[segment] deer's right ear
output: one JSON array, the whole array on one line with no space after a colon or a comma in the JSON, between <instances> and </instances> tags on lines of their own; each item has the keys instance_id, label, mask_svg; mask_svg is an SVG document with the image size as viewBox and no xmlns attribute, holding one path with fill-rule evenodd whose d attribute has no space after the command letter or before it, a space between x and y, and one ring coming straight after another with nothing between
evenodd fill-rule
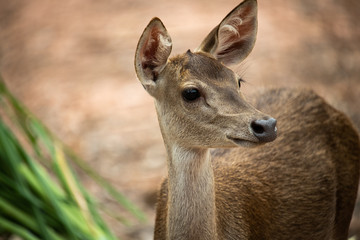
<instances>
[{"instance_id":1,"label":"deer's right ear","mask_svg":"<svg viewBox=\"0 0 360 240\"><path fill-rule=\"evenodd\" d=\"M142 35L139 40L136 51L135 58L135 67L136 73L143 86L148 91L150 95L154 95L154 90L158 76L165 67L172 48L172 42L170 37L166 29L160 19L156 18L153 18L145 29Z\"/></svg>"},{"instance_id":2,"label":"deer's right ear","mask_svg":"<svg viewBox=\"0 0 360 240\"><path fill-rule=\"evenodd\" d=\"M204 40L196 51L209 53L224 64L227 65L237 64L246 58L253 48L256 39L257 27L257 0L245 0L234 9L223 19L219 25L214 28Z\"/></svg>"}]
</instances>

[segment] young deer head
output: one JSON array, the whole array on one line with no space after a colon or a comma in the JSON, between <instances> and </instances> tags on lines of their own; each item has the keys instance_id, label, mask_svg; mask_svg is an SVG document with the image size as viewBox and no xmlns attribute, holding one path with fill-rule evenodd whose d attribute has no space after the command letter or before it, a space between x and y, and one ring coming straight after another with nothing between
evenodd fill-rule
<instances>
[{"instance_id":1,"label":"young deer head","mask_svg":"<svg viewBox=\"0 0 360 240\"><path fill-rule=\"evenodd\" d=\"M172 47L172 41L162 22L157 18L152 19L142 34L137 47L135 58L135 66L137 75L142 84L149 94L154 97L161 129L166 144L170 143L190 147L204 147L208 148L221 147L251 146L261 143L272 141L276 138L276 120L260 112L246 102L240 91L241 78L227 67L233 64L239 63L246 58L251 51L255 43L257 28L257 5L256 0L246 0L233 10L218 26L214 28L197 49L193 53L189 50L183 54L169 59Z\"/></svg>"}]
</instances>

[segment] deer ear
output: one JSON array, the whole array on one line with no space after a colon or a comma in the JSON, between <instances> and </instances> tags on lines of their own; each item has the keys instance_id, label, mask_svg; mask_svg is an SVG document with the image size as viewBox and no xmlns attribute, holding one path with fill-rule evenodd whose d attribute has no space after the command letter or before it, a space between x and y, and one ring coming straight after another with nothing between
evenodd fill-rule
<instances>
[{"instance_id":1,"label":"deer ear","mask_svg":"<svg viewBox=\"0 0 360 240\"><path fill-rule=\"evenodd\" d=\"M137 76L140 81L146 90L153 96L154 87L156 86L156 81L160 73L165 67L172 48L172 42L170 37L166 29L160 19L156 18L153 18L145 29L142 35L139 40L136 51L135 56L135 68Z\"/></svg>"},{"instance_id":2,"label":"deer ear","mask_svg":"<svg viewBox=\"0 0 360 240\"><path fill-rule=\"evenodd\" d=\"M257 0L245 0L228 14L221 22L219 25L214 28L204 40L196 51L205 52L209 53L224 64L229 65L239 63L247 57L253 48L256 39L257 27Z\"/></svg>"}]
</instances>

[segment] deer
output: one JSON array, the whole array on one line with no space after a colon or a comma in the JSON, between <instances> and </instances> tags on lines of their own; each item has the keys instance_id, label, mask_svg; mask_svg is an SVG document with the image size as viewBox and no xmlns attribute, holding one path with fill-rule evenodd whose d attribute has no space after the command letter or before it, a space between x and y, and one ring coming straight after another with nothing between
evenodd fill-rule
<instances>
[{"instance_id":1,"label":"deer","mask_svg":"<svg viewBox=\"0 0 360 240\"><path fill-rule=\"evenodd\" d=\"M284 88L265 90L255 95L253 103L248 102L240 90L244 80L230 68L242 62L251 52L255 43L257 31L257 0L245 0L235 8L213 29L196 49L171 57L172 40L161 20L155 16L144 30L137 44L134 64L137 77L143 87L153 99L167 155L167 176L162 183L157 199L154 239L161 240L273 239L326 239L347 240L348 230L356 198L359 179L360 146L358 133L347 116L334 108L312 90Z\"/></svg>"}]
</instances>

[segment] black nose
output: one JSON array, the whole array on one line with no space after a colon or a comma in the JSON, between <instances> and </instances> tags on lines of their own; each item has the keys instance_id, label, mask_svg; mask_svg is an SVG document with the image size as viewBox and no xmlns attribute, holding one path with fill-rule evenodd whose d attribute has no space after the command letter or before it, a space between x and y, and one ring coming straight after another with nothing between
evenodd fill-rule
<instances>
[{"instance_id":1,"label":"black nose","mask_svg":"<svg viewBox=\"0 0 360 240\"><path fill-rule=\"evenodd\" d=\"M251 128L254 135L258 138L259 142L269 142L275 140L277 136L277 132L276 123L277 123L276 119L272 118L268 118L270 119L262 119L251 122Z\"/></svg>"}]
</instances>

